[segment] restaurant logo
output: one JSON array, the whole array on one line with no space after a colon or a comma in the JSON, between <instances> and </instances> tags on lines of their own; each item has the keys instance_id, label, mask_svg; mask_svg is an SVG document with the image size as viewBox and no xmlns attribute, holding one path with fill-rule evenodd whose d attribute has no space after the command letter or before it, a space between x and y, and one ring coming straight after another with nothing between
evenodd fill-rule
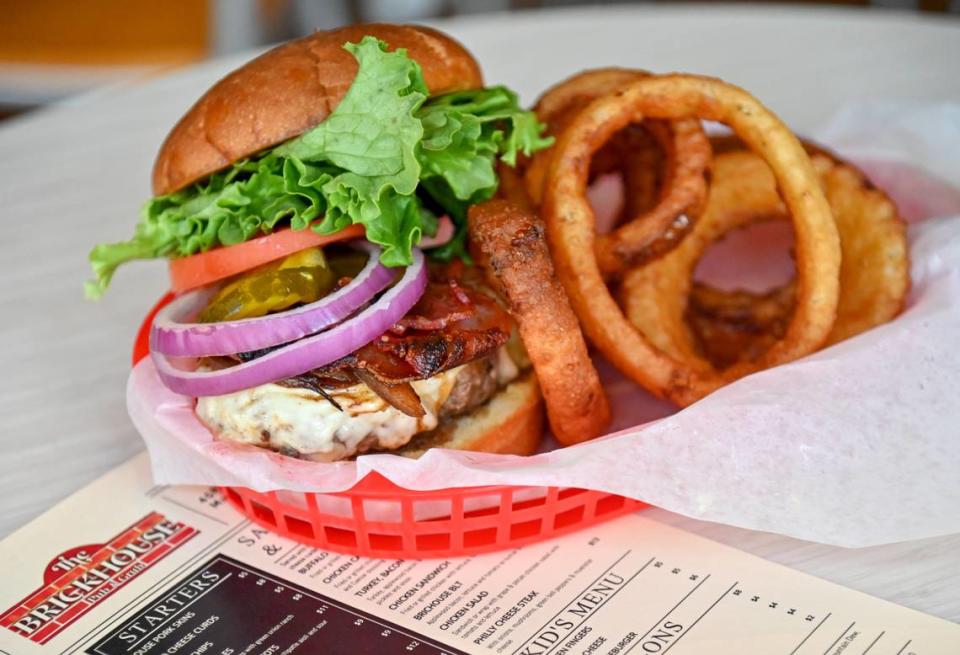
<instances>
[{"instance_id":1,"label":"restaurant logo","mask_svg":"<svg viewBox=\"0 0 960 655\"><path fill-rule=\"evenodd\" d=\"M67 550L55 557L44 570L42 586L0 615L0 625L18 634L41 644L45 643L98 604L144 572L154 564L197 534L197 530L180 522L171 521L159 513L152 512L110 539L107 543L82 545Z\"/></svg>"}]
</instances>

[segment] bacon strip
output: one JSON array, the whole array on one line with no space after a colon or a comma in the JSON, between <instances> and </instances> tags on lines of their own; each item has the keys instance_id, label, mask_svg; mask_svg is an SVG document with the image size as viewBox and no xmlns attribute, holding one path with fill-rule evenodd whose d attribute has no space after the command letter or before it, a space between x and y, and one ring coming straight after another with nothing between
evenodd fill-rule
<instances>
[{"instance_id":1,"label":"bacon strip","mask_svg":"<svg viewBox=\"0 0 960 655\"><path fill-rule=\"evenodd\" d=\"M511 318L496 301L480 289L480 281L475 272L466 270L459 266L448 266L431 270L432 280L420 301L393 329L355 352L330 364L278 382L283 386L307 388L327 396L322 390L342 388L363 382L394 407L411 416L423 416L423 409L415 392L408 383L413 380L429 378L442 372L489 355L508 341L513 325ZM245 362L268 353L270 349L251 353L243 353L236 357Z\"/></svg>"}]
</instances>

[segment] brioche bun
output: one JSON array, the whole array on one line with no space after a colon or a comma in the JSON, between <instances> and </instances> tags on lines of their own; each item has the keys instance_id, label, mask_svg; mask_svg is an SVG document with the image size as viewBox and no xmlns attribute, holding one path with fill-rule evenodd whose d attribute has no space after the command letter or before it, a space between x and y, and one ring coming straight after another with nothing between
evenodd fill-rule
<instances>
[{"instance_id":1,"label":"brioche bun","mask_svg":"<svg viewBox=\"0 0 960 655\"><path fill-rule=\"evenodd\" d=\"M175 126L162 145L154 165L152 182L154 195L163 195L180 189L232 164L236 161L293 138L323 121L341 101L356 75L358 65L353 56L342 47L347 42L359 42L366 34L381 39L392 49L405 48L409 56L421 66L426 84L432 94L482 87L482 76L477 62L461 44L436 30L418 26L381 24L358 24L334 30L320 32L276 47L231 73L217 83L194 104Z\"/></svg>"},{"instance_id":2,"label":"brioche bun","mask_svg":"<svg viewBox=\"0 0 960 655\"><path fill-rule=\"evenodd\" d=\"M387 452L412 458L418 458L430 448L443 448L504 454L525 455L533 454L538 449L544 430L544 418L543 403L535 374L529 370L524 375L497 392L490 400L466 415L457 418L429 432L415 436L406 446Z\"/></svg>"}]
</instances>

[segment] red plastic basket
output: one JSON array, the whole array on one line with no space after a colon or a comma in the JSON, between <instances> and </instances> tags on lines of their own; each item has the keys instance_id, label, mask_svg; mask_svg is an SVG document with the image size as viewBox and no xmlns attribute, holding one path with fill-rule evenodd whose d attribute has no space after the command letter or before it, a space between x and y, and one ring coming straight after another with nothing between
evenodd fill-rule
<instances>
[{"instance_id":1,"label":"red plastic basket","mask_svg":"<svg viewBox=\"0 0 960 655\"><path fill-rule=\"evenodd\" d=\"M224 488L228 501L257 523L279 534L315 547L356 555L384 558L417 558L463 556L516 547L568 533L641 508L643 504L620 496L580 489L532 488L509 486L468 487L428 491L406 490L375 473L368 475L350 490L337 494L278 492L258 493L248 489ZM342 515L318 508L318 497L343 499L346 511ZM427 517L417 518L420 505L428 508ZM528 491L543 493L527 500L522 499ZM367 518L371 508L379 515L376 519ZM473 503L478 509L468 509ZM437 512L438 506L447 508Z\"/></svg>"},{"instance_id":2,"label":"red plastic basket","mask_svg":"<svg viewBox=\"0 0 960 655\"><path fill-rule=\"evenodd\" d=\"M243 488L222 488L228 502L256 523L283 536L317 548L366 557L414 559L473 555L516 547L572 532L645 507L642 502L609 493L571 488L505 486L459 487L427 491L408 490L394 484L379 474L371 473L350 489L340 493L322 494L286 491L258 492ZM167 294L153 308L140 327L133 352L133 364L149 354L149 330L155 314L175 296Z\"/></svg>"}]
</instances>

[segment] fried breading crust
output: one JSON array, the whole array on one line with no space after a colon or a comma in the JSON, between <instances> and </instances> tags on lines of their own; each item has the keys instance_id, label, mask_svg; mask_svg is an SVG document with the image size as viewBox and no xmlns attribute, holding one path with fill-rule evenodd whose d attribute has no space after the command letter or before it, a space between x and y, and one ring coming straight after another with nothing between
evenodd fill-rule
<instances>
[{"instance_id":1,"label":"fried breading crust","mask_svg":"<svg viewBox=\"0 0 960 655\"><path fill-rule=\"evenodd\" d=\"M603 433L610 420L609 403L591 360L577 320L555 272L545 240L543 225L534 215L505 200L494 200L470 207L468 225L472 255L484 270L489 282L505 299L508 310L518 325L521 337L537 375L546 404L548 417L553 433L562 444L567 445L591 439Z\"/></svg>"}]
</instances>

